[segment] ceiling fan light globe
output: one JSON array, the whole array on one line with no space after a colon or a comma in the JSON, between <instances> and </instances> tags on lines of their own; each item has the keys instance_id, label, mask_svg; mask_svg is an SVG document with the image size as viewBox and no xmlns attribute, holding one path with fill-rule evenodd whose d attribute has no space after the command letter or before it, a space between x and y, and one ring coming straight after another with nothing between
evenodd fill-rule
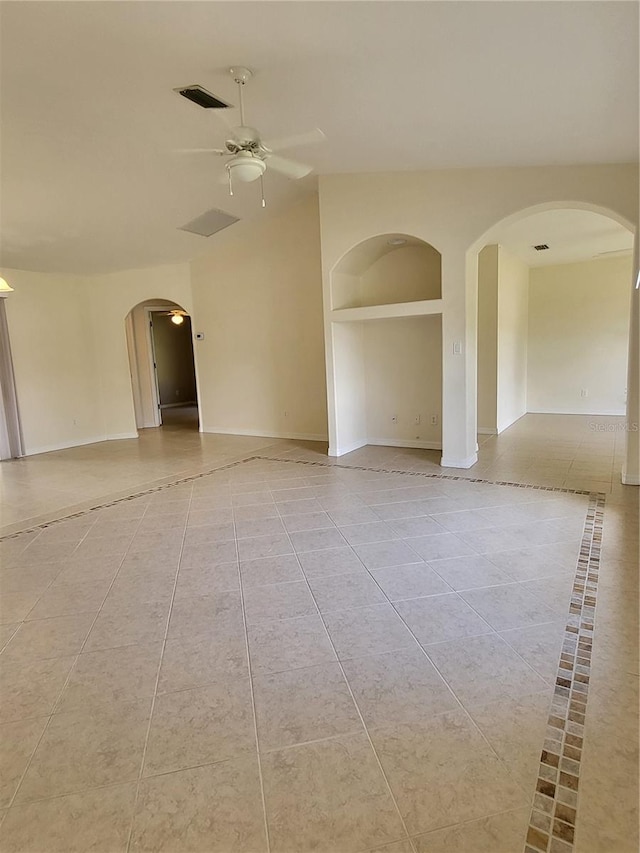
<instances>
[{"instance_id":1,"label":"ceiling fan light globe","mask_svg":"<svg viewBox=\"0 0 640 853\"><path fill-rule=\"evenodd\" d=\"M249 157L240 155L234 158L227 163L227 168L232 179L244 182L251 182L256 180L262 176L266 169L266 165L264 161L256 157L250 156Z\"/></svg>"}]
</instances>

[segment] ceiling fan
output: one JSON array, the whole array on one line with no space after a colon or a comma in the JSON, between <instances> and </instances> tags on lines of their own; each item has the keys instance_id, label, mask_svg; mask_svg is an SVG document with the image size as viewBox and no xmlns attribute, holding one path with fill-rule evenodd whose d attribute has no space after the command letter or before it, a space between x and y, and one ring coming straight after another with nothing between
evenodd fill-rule
<instances>
[{"instance_id":1,"label":"ceiling fan","mask_svg":"<svg viewBox=\"0 0 640 853\"><path fill-rule=\"evenodd\" d=\"M167 311L161 312L156 312L162 316L167 316L171 318L171 322L177 325L182 325L184 321L184 318L189 316L188 312L182 309L172 309Z\"/></svg>"},{"instance_id":2,"label":"ceiling fan","mask_svg":"<svg viewBox=\"0 0 640 853\"><path fill-rule=\"evenodd\" d=\"M180 153L208 153L229 158L225 164L226 174L222 176L222 182L228 183L230 196L234 194L233 189L234 181L251 182L260 179L261 184L262 206L266 207L262 180L267 169L272 170L292 179L301 179L313 171L311 166L277 155L275 151L321 142L326 138L323 132L317 128L309 132L274 140L262 140L259 131L245 123L243 88L253 74L248 68L241 66L229 68L229 72L238 86L240 119L240 126L230 128L230 136L225 142L225 148L195 149L183 149ZM192 100L200 102L193 97L193 90L206 91L199 87L175 90ZM223 107L227 105L215 98L218 105Z\"/></svg>"}]
</instances>

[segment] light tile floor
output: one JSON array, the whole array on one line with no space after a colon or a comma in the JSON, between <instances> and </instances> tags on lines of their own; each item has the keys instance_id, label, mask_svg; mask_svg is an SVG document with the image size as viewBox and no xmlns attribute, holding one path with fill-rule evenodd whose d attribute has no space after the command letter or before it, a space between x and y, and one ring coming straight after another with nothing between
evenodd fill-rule
<instances>
[{"instance_id":1,"label":"light tile floor","mask_svg":"<svg viewBox=\"0 0 640 853\"><path fill-rule=\"evenodd\" d=\"M1 573L0 794L0 849L25 853L147 851L214 853L355 853L378 849L391 853L523 853L588 501L588 496L465 481L475 477L600 490L607 493L595 636L580 779L575 845L551 847L561 853L630 853L638 849L638 489L618 487L613 474L619 459L620 431L593 431L586 420L529 416L503 435L482 440L479 465L455 481L386 471L442 473L434 453L367 447L332 464L319 445L157 430L134 442L107 443L3 464L7 493L22 497L4 532L30 528L38 517L51 518L188 475L195 478L3 540ZM266 456L199 478L196 473L256 455ZM572 466L585 455L590 470Z\"/></svg>"}]
</instances>

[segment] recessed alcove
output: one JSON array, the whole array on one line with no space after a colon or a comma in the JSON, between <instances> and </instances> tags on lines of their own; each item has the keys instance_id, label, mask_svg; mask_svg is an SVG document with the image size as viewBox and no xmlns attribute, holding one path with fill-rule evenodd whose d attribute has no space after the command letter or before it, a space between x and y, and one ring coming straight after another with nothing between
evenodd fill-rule
<instances>
[{"instance_id":1,"label":"recessed alcove","mask_svg":"<svg viewBox=\"0 0 640 853\"><path fill-rule=\"evenodd\" d=\"M334 268L331 279L331 309L336 310L441 299L441 255L433 246L413 236L401 234L383 234L367 239L350 250Z\"/></svg>"},{"instance_id":2,"label":"recessed alcove","mask_svg":"<svg viewBox=\"0 0 640 853\"><path fill-rule=\"evenodd\" d=\"M367 239L353 248L338 262L331 275L331 303L325 317L333 367L332 383L335 405L332 412L335 440L328 451L332 455L341 455L366 444L379 444L437 449L441 447L442 377L442 329L441 256L435 247L420 239L406 234L383 234Z\"/></svg>"}]
</instances>

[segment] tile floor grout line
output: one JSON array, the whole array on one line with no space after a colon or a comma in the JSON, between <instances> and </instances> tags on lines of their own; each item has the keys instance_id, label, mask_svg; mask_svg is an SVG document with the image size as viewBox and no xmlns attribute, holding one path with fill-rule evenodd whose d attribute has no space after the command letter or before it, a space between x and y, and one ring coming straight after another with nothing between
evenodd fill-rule
<instances>
[{"instance_id":1,"label":"tile floor grout line","mask_svg":"<svg viewBox=\"0 0 640 853\"><path fill-rule=\"evenodd\" d=\"M556 676L556 684L547 726L545 745L541 755L538 778L525 845L525 853L571 853L574 849L581 760L584 743L584 726L587 709L597 598L599 567L605 504L605 495L592 495L588 509L580 554L577 563L569 616L563 638L563 645Z\"/></svg>"},{"instance_id":2,"label":"tile floor grout line","mask_svg":"<svg viewBox=\"0 0 640 853\"><path fill-rule=\"evenodd\" d=\"M153 719L153 715L158 694L158 687L168 636L178 580L187 531L186 518L183 530L180 550L176 562L176 567L171 596L168 609L160 656L157 666L155 682L150 704L149 717L147 725L136 785L136 789L132 806L131 815L126 845L124 849L125 853L129 853L133 836L136 815L140 794L140 788L143 778L147 750ZM193 498L193 485L189 497L189 509ZM148 505L143 515L144 519L148 509Z\"/></svg>"},{"instance_id":3,"label":"tile floor grout line","mask_svg":"<svg viewBox=\"0 0 640 853\"><path fill-rule=\"evenodd\" d=\"M245 650L247 661L255 743L258 772L266 846L266 852L270 853L271 844L264 781L262 767L262 760L258 734L258 728L254 687L248 629L246 615L244 591L237 535L235 514L233 514L232 522L234 531L237 562L237 567L243 623L245 644Z\"/></svg>"},{"instance_id":4,"label":"tile floor grout line","mask_svg":"<svg viewBox=\"0 0 640 853\"><path fill-rule=\"evenodd\" d=\"M400 839L408 842L414 853L415 849L410 837L404 818L400 810L397 800L372 739L360 708L347 677L343 664L338 654L323 617L322 612L297 554L294 549L295 557L315 607L326 636L335 656L335 661L339 667L343 680L346 685L366 736L370 748L375 758L376 763L381 774L405 835L405 839ZM293 545L290 539L292 549Z\"/></svg>"}]
</instances>

